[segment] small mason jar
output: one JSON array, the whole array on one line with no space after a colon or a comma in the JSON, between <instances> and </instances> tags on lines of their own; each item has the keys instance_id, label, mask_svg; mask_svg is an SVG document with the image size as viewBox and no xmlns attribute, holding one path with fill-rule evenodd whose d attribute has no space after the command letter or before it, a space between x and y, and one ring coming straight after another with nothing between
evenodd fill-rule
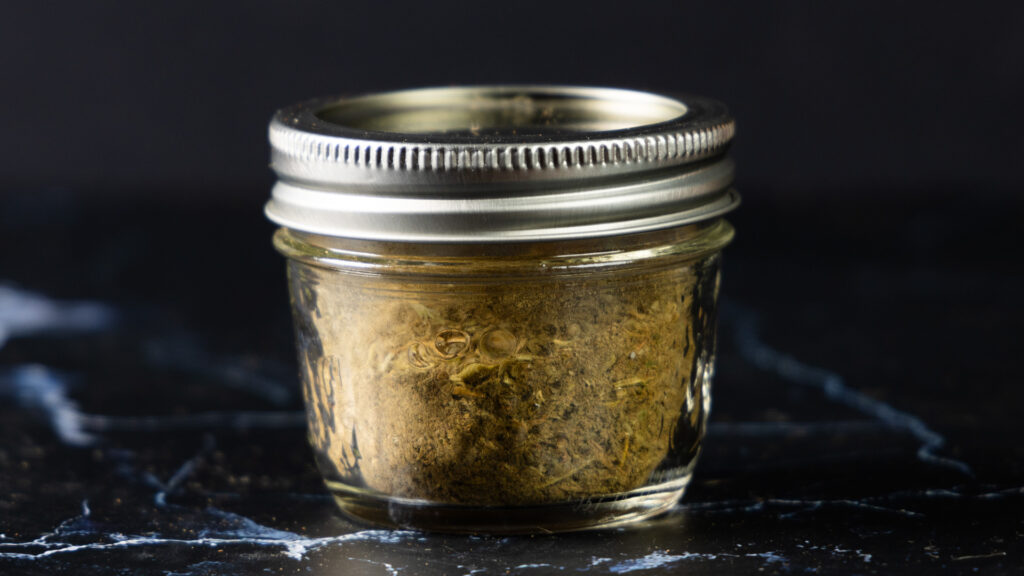
<instances>
[{"instance_id":1,"label":"small mason jar","mask_svg":"<svg viewBox=\"0 0 1024 576\"><path fill-rule=\"evenodd\" d=\"M345 514L377 525L456 532L524 533L573 530L620 525L664 512L679 501L692 475L705 429L713 370L720 251L732 238L732 228L720 217L738 204L731 161L724 156L734 125L722 104L698 97L673 98L628 90L550 86L488 86L426 89L310 101L279 111L271 123L272 166L279 178L265 212L279 227L273 242L287 260L301 377L313 450L329 490Z\"/></svg>"}]
</instances>

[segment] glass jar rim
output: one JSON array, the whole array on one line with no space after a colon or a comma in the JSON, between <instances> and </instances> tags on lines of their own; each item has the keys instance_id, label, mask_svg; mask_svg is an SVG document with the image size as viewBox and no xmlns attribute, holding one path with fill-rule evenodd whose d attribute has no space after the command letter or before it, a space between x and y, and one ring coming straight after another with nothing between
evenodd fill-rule
<instances>
[{"instance_id":1,"label":"glass jar rim","mask_svg":"<svg viewBox=\"0 0 1024 576\"><path fill-rule=\"evenodd\" d=\"M461 243L416 243L357 240L304 233L284 228L278 229L274 236L274 247L288 259L350 275L373 277L405 277L421 282L434 281L446 286L467 282L501 283L531 281L544 277L560 282L580 275L590 277L601 272L621 276L626 270L649 271L657 268L682 266L720 252L733 239L734 229L725 219L719 218L697 224L618 237L611 242L601 238L575 239L570 241L472 245Z\"/></svg>"}]
</instances>

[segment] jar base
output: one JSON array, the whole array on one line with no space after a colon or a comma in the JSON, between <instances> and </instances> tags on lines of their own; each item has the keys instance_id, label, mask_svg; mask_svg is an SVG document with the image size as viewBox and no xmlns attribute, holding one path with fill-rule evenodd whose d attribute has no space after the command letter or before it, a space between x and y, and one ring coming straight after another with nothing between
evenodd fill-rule
<instances>
[{"instance_id":1,"label":"jar base","mask_svg":"<svg viewBox=\"0 0 1024 576\"><path fill-rule=\"evenodd\" d=\"M479 506L437 503L424 500L391 497L338 482L327 481L327 486L344 515L356 521L393 529L409 529L448 533L507 535L520 534L541 534L610 528L645 520L666 512L678 503L691 479L691 473L670 481L624 493L584 500L527 506Z\"/></svg>"}]
</instances>

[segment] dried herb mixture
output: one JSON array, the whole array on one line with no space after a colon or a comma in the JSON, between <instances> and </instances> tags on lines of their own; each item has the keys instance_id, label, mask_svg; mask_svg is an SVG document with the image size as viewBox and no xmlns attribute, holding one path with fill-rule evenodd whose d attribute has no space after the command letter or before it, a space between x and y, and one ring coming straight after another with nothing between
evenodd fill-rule
<instances>
[{"instance_id":1,"label":"dried herb mixture","mask_svg":"<svg viewBox=\"0 0 1024 576\"><path fill-rule=\"evenodd\" d=\"M304 380L314 446L337 480L388 495L449 503L514 505L556 502L624 492L645 485L670 452L695 453L702 406L701 389L693 374L699 352L695 298L696 275L688 268L665 269L614 281L599 278L457 287L357 277L294 263L291 272L301 348L305 354Z\"/></svg>"}]
</instances>

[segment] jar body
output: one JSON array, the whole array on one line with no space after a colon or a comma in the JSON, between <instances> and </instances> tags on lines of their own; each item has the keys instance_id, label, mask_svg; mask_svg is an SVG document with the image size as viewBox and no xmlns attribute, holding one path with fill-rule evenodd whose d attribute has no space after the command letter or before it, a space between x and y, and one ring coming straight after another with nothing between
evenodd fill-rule
<instances>
[{"instance_id":1,"label":"jar body","mask_svg":"<svg viewBox=\"0 0 1024 576\"><path fill-rule=\"evenodd\" d=\"M614 525L657 514L677 503L689 481L704 435L713 369L720 248L731 238L731 227L721 220L658 232L593 240L495 245L416 245L346 240L279 230L274 242L287 257L300 369L309 423L309 438L328 487L345 513L381 525L450 531L506 533L571 530Z\"/></svg>"}]
</instances>

